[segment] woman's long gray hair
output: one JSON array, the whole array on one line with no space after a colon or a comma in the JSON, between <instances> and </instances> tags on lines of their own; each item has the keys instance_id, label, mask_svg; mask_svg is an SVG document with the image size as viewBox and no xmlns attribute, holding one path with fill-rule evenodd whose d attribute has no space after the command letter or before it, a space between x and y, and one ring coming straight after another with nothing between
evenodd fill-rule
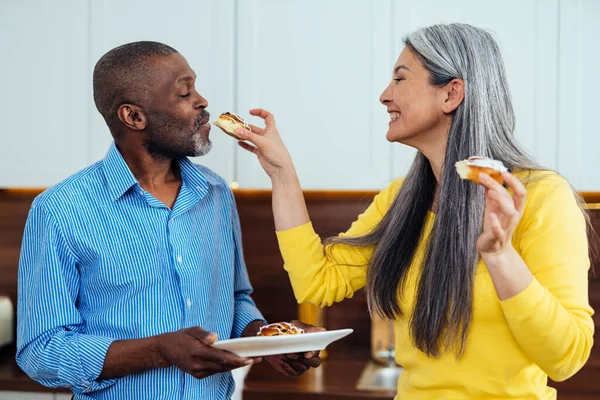
<instances>
[{"instance_id":1,"label":"woman's long gray hair","mask_svg":"<svg viewBox=\"0 0 600 400\"><path fill-rule=\"evenodd\" d=\"M462 104L455 110L448 137L439 195L439 203L419 278L413 315L410 322L411 338L416 347L428 355L436 357L446 350L455 350L459 356L463 352L472 318L473 288L476 266L479 260L476 244L481 232L486 194L481 186L460 179L457 173L453 173L455 162L476 155L486 156L501 161L511 170L534 170L541 169L518 144L513 135L515 120L502 58L497 43L487 31L465 24L432 25L410 34L404 40L406 47L412 51L430 73L430 84L444 86L454 79L464 80L465 95ZM330 239L330 243L341 243L357 246L375 246L374 254L368 269L366 289L369 308L383 317L394 318L404 315L398 300L402 298L404 282L423 231L428 211L432 206L437 184L429 162L422 153L418 153L392 206L375 229L363 237Z\"/></svg>"}]
</instances>

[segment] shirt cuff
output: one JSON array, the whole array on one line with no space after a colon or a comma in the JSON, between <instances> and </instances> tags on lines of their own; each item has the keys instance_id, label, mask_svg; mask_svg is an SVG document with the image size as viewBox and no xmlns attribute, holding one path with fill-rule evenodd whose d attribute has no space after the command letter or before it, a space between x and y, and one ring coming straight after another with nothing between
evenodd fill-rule
<instances>
[{"instance_id":1,"label":"shirt cuff","mask_svg":"<svg viewBox=\"0 0 600 400\"><path fill-rule=\"evenodd\" d=\"M500 302L501 307L507 320L518 320L527 318L536 312L536 309L546 294L547 290L541 285L537 279L533 278L530 284L521 292L510 298Z\"/></svg>"},{"instance_id":2,"label":"shirt cuff","mask_svg":"<svg viewBox=\"0 0 600 400\"><path fill-rule=\"evenodd\" d=\"M267 322L251 299L249 302L247 299L236 301L235 308L235 314L231 338L240 338L245 328L252 322L258 320Z\"/></svg>"},{"instance_id":3,"label":"shirt cuff","mask_svg":"<svg viewBox=\"0 0 600 400\"><path fill-rule=\"evenodd\" d=\"M80 334L77 339L80 364L81 384L73 387L72 390L76 393L87 393L108 387L112 385L117 381L116 379L98 380L103 368L105 359L109 348L115 339L102 336Z\"/></svg>"}]
</instances>

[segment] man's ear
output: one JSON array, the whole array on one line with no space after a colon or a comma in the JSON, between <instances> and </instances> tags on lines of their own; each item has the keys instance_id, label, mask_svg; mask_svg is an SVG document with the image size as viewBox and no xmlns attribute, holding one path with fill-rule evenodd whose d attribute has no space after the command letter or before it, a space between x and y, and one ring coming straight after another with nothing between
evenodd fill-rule
<instances>
[{"instance_id":1,"label":"man's ear","mask_svg":"<svg viewBox=\"0 0 600 400\"><path fill-rule=\"evenodd\" d=\"M442 107L442 111L447 114L453 113L464 100L464 84L463 80L459 79L454 79L444 86L444 102Z\"/></svg>"},{"instance_id":2,"label":"man's ear","mask_svg":"<svg viewBox=\"0 0 600 400\"><path fill-rule=\"evenodd\" d=\"M128 104L123 104L118 108L117 114L122 123L128 128L134 130L145 130L147 122L145 115L139 106Z\"/></svg>"}]
</instances>

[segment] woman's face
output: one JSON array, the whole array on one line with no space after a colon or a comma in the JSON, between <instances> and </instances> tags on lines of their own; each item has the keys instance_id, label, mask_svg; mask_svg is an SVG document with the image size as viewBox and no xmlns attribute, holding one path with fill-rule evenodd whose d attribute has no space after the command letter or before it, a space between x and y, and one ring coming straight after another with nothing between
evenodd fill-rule
<instances>
[{"instance_id":1,"label":"woman's face","mask_svg":"<svg viewBox=\"0 0 600 400\"><path fill-rule=\"evenodd\" d=\"M392 80L380 97L381 103L386 106L390 116L389 129L386 136L388 141L401 143L414 146L419 144L424 140L430 140L438 136L437 133L443 130L447 131L448 117L444 111L444 95L447 95L447 90L430 84L430 73L425 69L416 55L408 48L404 48L395 65Z\"/></svg>"}]
</instances>

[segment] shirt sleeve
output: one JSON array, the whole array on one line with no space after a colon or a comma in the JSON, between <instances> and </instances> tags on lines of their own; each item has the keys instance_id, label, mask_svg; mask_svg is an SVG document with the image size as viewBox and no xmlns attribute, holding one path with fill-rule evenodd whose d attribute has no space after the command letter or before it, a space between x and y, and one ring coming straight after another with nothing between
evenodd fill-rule
<instances>
[{"instance_id":1,"label":"shirt sleeve","mask_svg":"<svg viewBox=\"0 0 600 400\"><path fill-rule=\"evenodd\" d=\"M252 289L244 259L240 224L237 209L235 205L235 200L233 200L232 225L235 247L235 263L234 288L235 292L234 317L231 338L239 338L242 334L244 330L251 322L259 320L267 322L251 297Z\"/></svg>"},{"instance_id":2,"label":"shirt sleeve","mask_svg":"<svg viewBox=\"0 0 600 400\"><path fill-rule=\"evenodd\" d=\"M109 347L113 341L111 338L85 334L84 322L76 307L76 303L79 286L79 276L76 266L76 258L67 243L59 225L50 211L34 202L27 219L22 245L18 274L17 363L30 377L43 385L51 387L69 387L76 393L90 392L105 388L115 383L116 379L106 380L98 380Z\"/></svg>"},{"instance_id":3,"label":"shirt sleeve","mask_svg":"<svg viewBox=\"0 0 600 400\"><path fill-rule=\"evenodd\" d=\"M341 244L324 246L320 238L310 222L304 225L287 230L276 232L281 253L284 260L284 267L289 275L296 299L300 303L311 303L322 307L327 306L353 296L356 291L364 287L366 280L367 268L374 251L373 247L358 247ZM402 180L398 180L378 194L370 205L341 237L361 236L371 231L381 220L389 208L399 189Z\"/></svg>"},{"instance_id":4,"label":"shirt sleeve","mask_svg":"<svg viewBox=\"0 0 600 400\"><path fill-rule=\"evenodd\" d=\"M531 198L528 202L521 225L515 233L518 244L517 249L534 276L530 285L519 294L501 302L501 307L513 334L523 351L553 380L562 381L576 373L587 362L593 342L594 323L591 317L593 313L588 300L588 272L590 266L585 218L568 183L562 178L555 176L540 182L532 183Z\"/></svg>"}]
</instances>

